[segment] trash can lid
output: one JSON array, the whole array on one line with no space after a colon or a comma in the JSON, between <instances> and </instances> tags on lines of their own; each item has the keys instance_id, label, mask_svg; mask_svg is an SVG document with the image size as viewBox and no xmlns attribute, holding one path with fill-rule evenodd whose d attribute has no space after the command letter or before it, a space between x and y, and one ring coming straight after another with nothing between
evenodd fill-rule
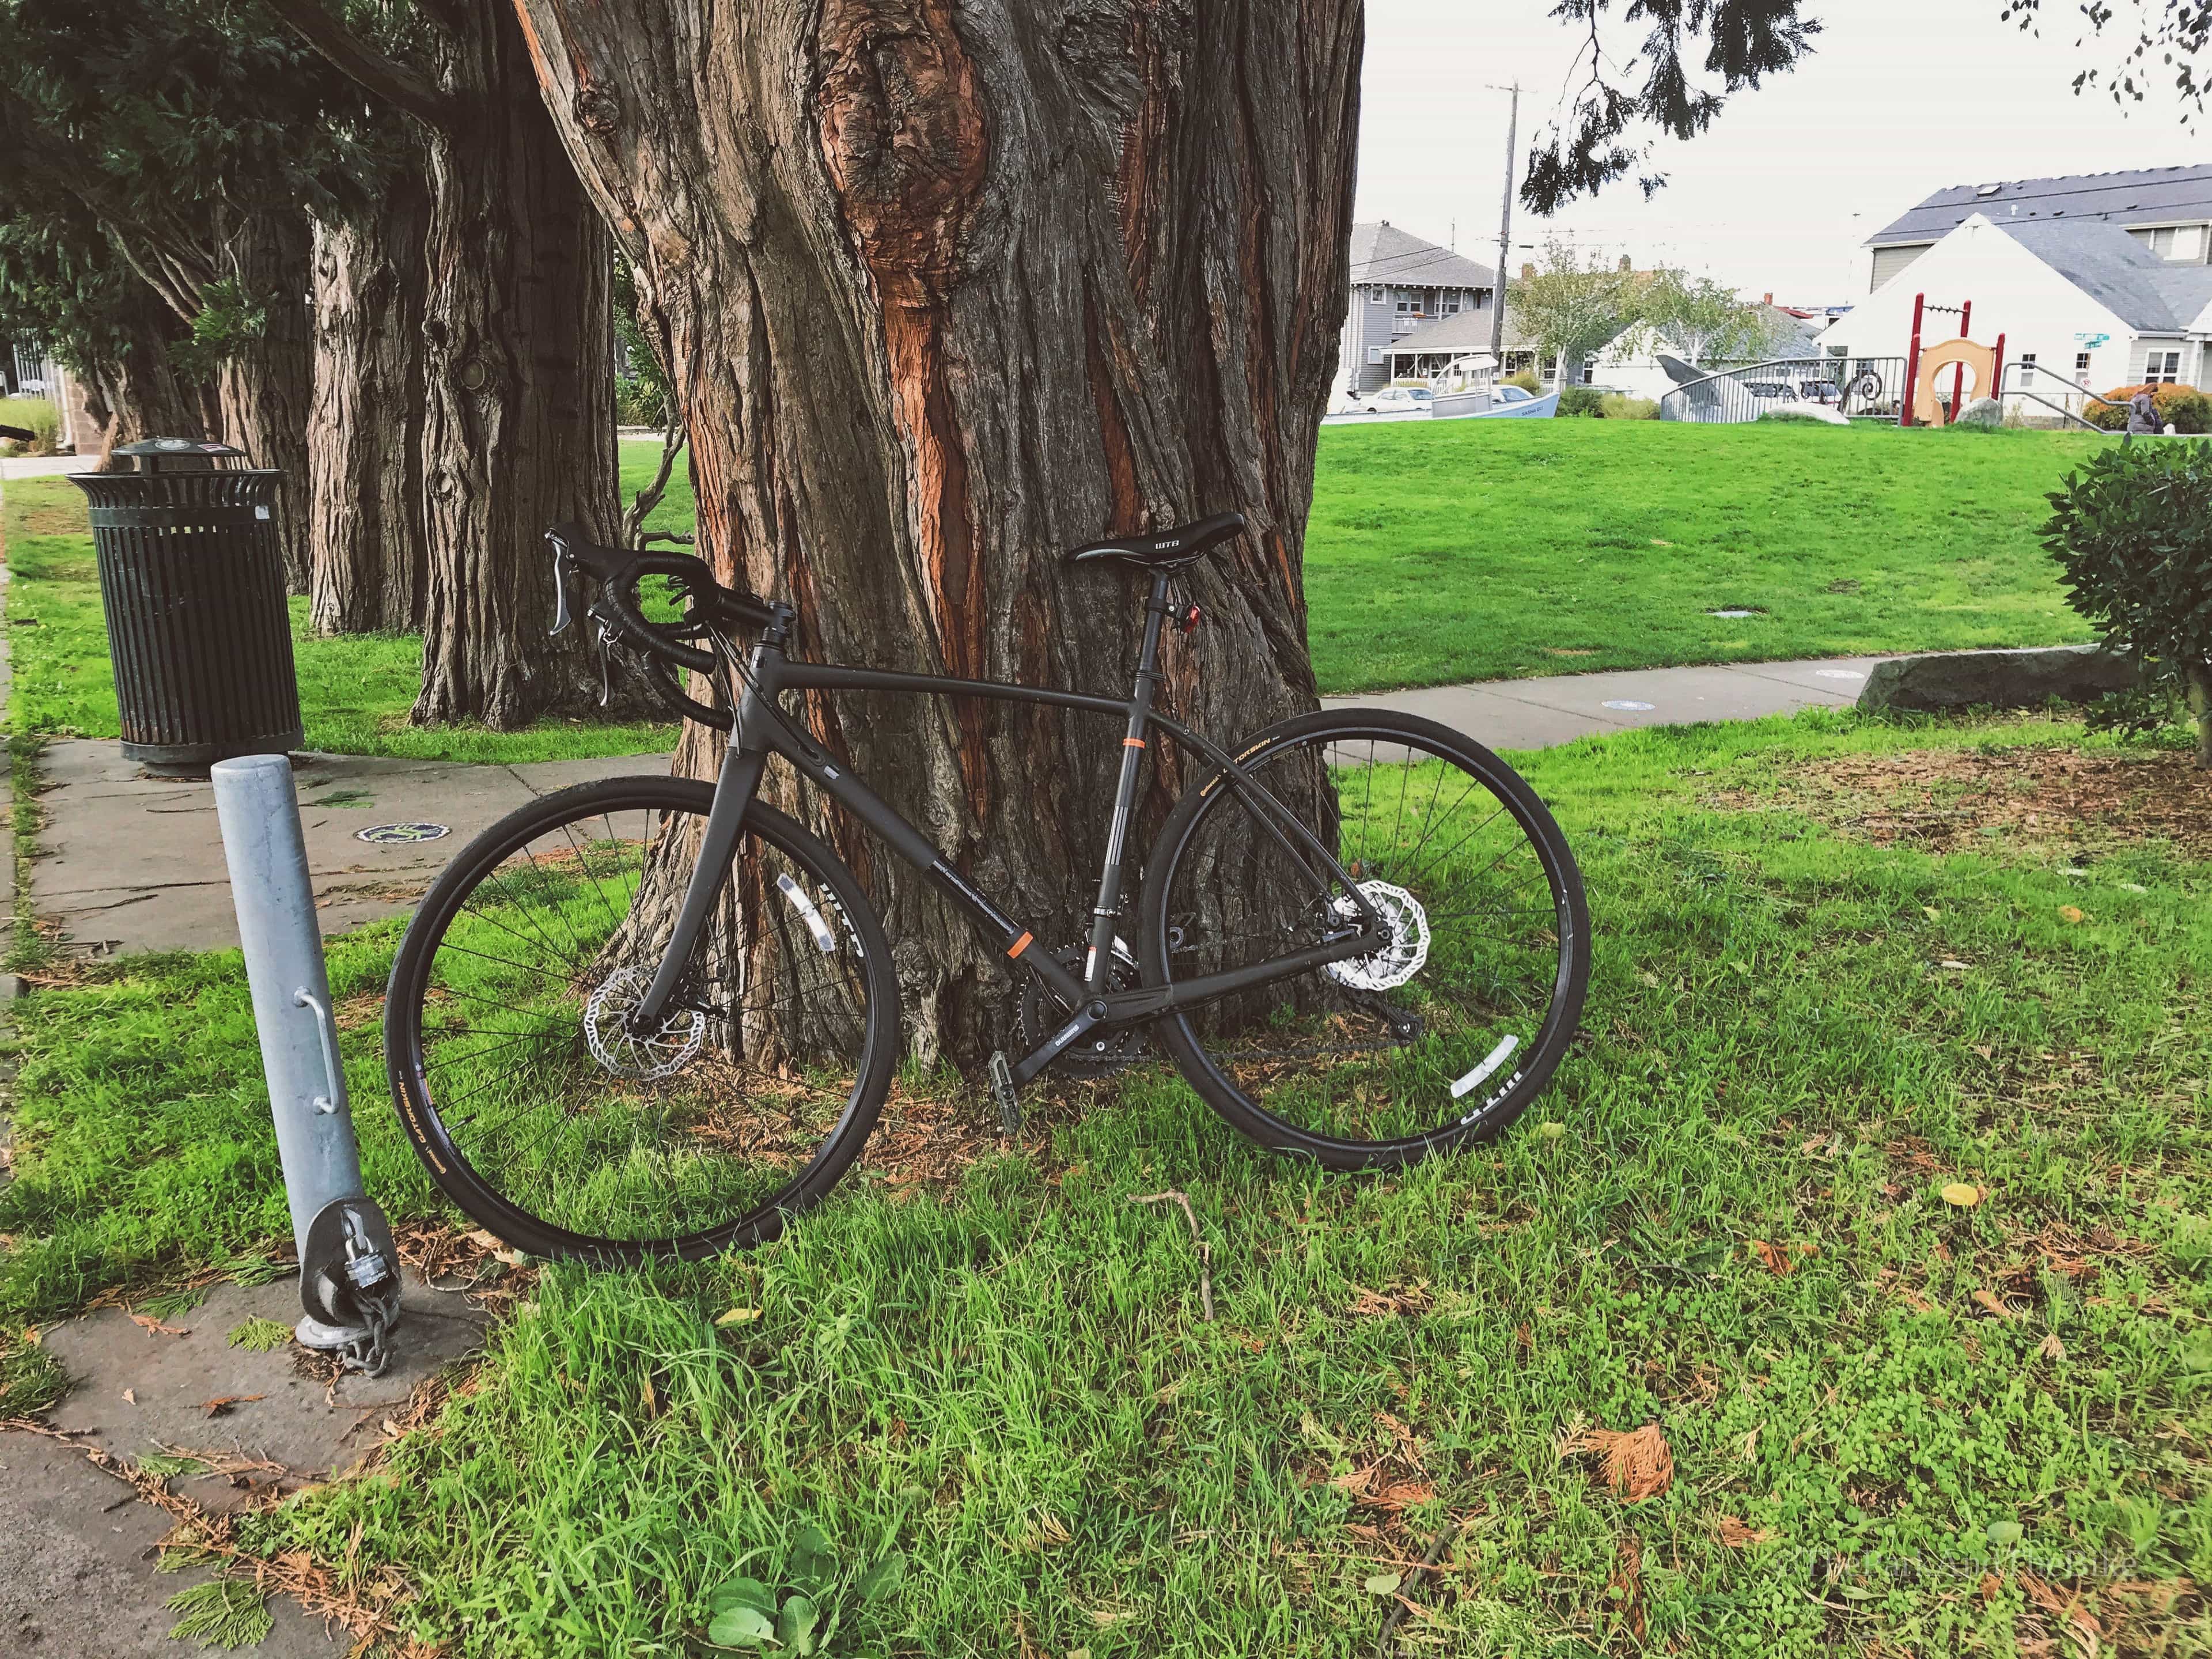
<instances>
[{"instance_id":1,"label":"trash can lid","mask_svg":"<svg viewBox=\"0 0 2212 1659\"><path fill-rule=\"evenodd\" d=\"M246 451L221 442L208 442L173 437L149 438L118 446L112 452L114 456L135 458L135 471L153 472L171 468L200 471L214 469L224 459L245 459Z\"/></svg>"}]
</instances>

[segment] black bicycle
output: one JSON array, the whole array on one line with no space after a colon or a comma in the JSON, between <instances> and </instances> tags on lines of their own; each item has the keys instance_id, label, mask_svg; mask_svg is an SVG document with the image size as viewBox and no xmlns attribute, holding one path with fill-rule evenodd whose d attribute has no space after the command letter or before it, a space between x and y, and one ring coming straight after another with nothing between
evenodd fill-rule
<instances>
[{"instance_id":1,"label":"black bicycle","mask_svg":"<svg viewBox=\"0 0 2212 1659\"><path fill-rule=\"evenodd\" d=\"M1576 1031L1589 966L1588 915L1576 862L1552 817L1527 783L1483 746L1435 722L1388 710L1325 710L1279 722L1227 750L1154 707L1171 576L1244 527L1225 513L1155 535L1110 538L1067 556L1145 572L1152 589L1133 688L1126 698L790 659L791 606L721 586L700 559L596 546L572 526L551 532L563 629L574 580L594 578L599 644L631 647L659 696L687 717L732 733L715 784L656 775L580 785L520 808L469 844L427 893L397 955L386 1013L389 1076L408 1134L443 1191L495 1234L531 1254L624 1261L659 1253L693 1256L763 1242L826 1194L859 1153L887 1097L898 1054L899 988L883 925L849 867L821 838L756 796L768 757L779 755L935 884L998 952L1018 987L1018 1043L990 1059L990 1091L1012 1128L1021 1089L1048 1067L1092 1073L1138 1060L1155 1036L1194 1091L1238 1129L1267 1146L1346 1170L1386 1169L1498 1133L1546 1085ZM1118 716L1121 761L1087 942L1058 952L952 867L933 843L782 710L785 695L817 690L979 696ZM1133 928L1123 933L1124 854L1147 746L1163 735L1196 761L1196 781L1167 816L1145 866ZM681 615L648 621L639 583L667 578ZM675 670L706 675L720 708L692 698Z\"/></svg>"}]
</instances>

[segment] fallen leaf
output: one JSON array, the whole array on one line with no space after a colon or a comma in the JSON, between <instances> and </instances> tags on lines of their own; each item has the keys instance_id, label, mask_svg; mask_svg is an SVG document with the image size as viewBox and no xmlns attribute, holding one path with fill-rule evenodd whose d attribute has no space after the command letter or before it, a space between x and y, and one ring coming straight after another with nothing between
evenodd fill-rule
<instances>
[{"instance_id":1,"label":"fallen leaf","mask_svg":"<svg viewBox=\"0 0 2212 1659\"><path fill-rule=\"evenodd\" d=\"M1987 1289L1977 1289L1972 1294L1972 1299L1979 1305L2001 1319L2012 1320L2024 1316L2021 1313L2013 1309L2001 1297Z\"/></svg>"},{"instance_id":2,"label":"fallen leaf","mask_svg":"<svg viewBox=\"0 0 2212 1659\"><path fill-rule=\"evenodd\" d=\"M1817 1253L1817 1247L1811 1245L1781 1246L1764 1240L1753 1239L1748 1246L1768 1271L1778 1276L1787 1276L1797 1264L1791 1253L1808 1257Z\"/></svg>"},{"instance_id":3,"label":"fallen leaf","mask_svg":"<svg viewBox=\"0 0 2212 1659\"><path fill-rule=\"evenodd\" d=\"M1379 1595L1391 1595L1398 1590L1401 1583L1401 1575L1394 1571L1370 1576L1364 1582L1364 1587L1368 1593Z\"/></svg>"},{"instance_id":4,"label":"fallen leaf","mask_svg":"<svg viewBox=\"0 0 2212 1659\"><path fill-rule=\"evenodd\" d=\"M42 1345L43 1333L38 1327L27 1327L23 1333L23 1339L27 1345L35 1347Z\"/></svg>"},{"instance_id":5,"label":"fallen leaf","mask_svg":"<svg viewBox=\"0 0 2212 1659\"><path fill-rule=\"evenodd\" d=\"M2037 1351L2042 1357L2056 1361L2063 1361L2068 1352L2056 1331L2047 1334Z\"/></svg>"},{"instance_id":6,"label":"fallen leaf","mask_svg":"<svg viewBox=\"0 0 2212 1659\"><path fill-rule=\"evenodd\" d=\"M126 1388L121 1394L121 1399L125 1404L137 1405L135 1389Z\"/></svg>"},{"instance_id":7,"label":"fallen leaf","mask_svg":"<svg viewBox=\"0 0 2212 1659\"><path fill-rule=\"evenodd\" d=\"M1966 1208L1978 1206L1984 1195L1984 1190L1971 1183L1954 1182L1942 1187L1940 1194L1945 1203L1954 1206Z\"/></svg>"},{"instance_id":8,"label":"fallen leaf","mask_svg":"<svg viewBox=\"0 0 2212 1659\"><path fill-rule=\"evenodd\" d=\"M735 1307L717 1317L714 1323L719 1328L749 1322L759 1319L762 1311L757 1308Z\"/></svg>"},{"instance_id":9,"label":"fallen leaf","mask_svg":"<svg viewBox=\"0 0 2212 1659\"><path fill-rule=\"evenodd\" d=\"M266 1398L264 1395L257 1394L250 1395L230 1395L220 1396L198 1403L210 1418L223 1415L238 1405L257 1401Z\"/></svg>"},{"instance_id":10,"label":"fallen leaf","mask_svg":"<svg viewBox=\"0 0 2212 1659\"><path fill-rule=\"evenodd\" d=\"M2069 924L2078 924L2085 921L2085 914L2079 907L2069 904L2060 907L2057 913L2061 919Z\"/></svg>"},{"instance_id":11,"label":"fallen leaf","mask_svg":"<svg viewBox=\"0 0 2212 1659\"><path fill-rule=\"evenodd\" d=\"M1564 1447L1567 1452L1592 1452L1602 1456L1605 1476L1616 1492L1632 1504L1662 1493L1671 1485L1674 1469L1670 1448L1658 1424L1650 1424L1632 1432L1593 1429L1577 1434Z\"/></svg>"},{"instance_id":12,"label":"fallen leaf","mask_svg":"<svg viewBox=\"0 0 2212 1659\"><path fill-rule=\"evenodd\" d=\"M1775 1535L1768 1529L1753 1528L1733 1515L1723 1515L1717 1518L1717 1528L1720 1541L1729 1548L1745 1548L1770 1540Z\"/></svg>"},{"instance_id":13,"label":"fallen leaf","mask_svg":"<svg viewBox=\"0 0 2212 1659\"><path fill-rule=\"evenodd\" d=\"M1953 958L1942 959L1939 965L1942 969L1956 971L1970 971L1971 964L1964 961Z\"/></svg>"},{"instance_id":14,"label":"fallen leaf","mask_svg":"<svg viewBox=\"0 0 2212 1659\"><path fill-rule=\"evenodd\" d=\"M1922 906L1923 915L1931 921L1941 920L1942 912L1934 907Z\"/></svg>"},{"instance_id":15,"label":"fallen leaf","mask_svg":"<svg viewBox=\"0 0 2212 1659\"><path fill-rule=\"evenodd\" d=\"M190 1334L189 1328L174 1328L166 1325L155 1316L149 1315L134 1314L130 1316L132 1322L151 1333L182 1338Z\"/></svg>"},{"instance_id":16,"label":"fallen leaf","mask_svg":"<svg viewBox=\"0 0 2212 1659\"><path fill-rule=\"evenodd\" d=\"M477 1229L466 1235L468 1242L489 1252L496 1253L503 1248L503 1242L488 1230Z\"/></svg>"}]
</instances>

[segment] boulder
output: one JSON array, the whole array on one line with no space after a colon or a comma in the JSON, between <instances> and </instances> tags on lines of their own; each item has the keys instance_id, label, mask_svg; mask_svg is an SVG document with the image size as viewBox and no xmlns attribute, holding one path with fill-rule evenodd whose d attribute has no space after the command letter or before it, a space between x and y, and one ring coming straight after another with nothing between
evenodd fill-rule
<instances>
[{"instance_id":1,"label":"boulder","mask_svg":"<svg viewBox=\"0 0 2212 1659\"><path fill-rule=\"evenodd\" d=\"M2086 703L2110 692L2131 689L2138 681L2131 663L2094 645L2037 649L1942 653L1883 661L1872 669L1856 705L1862 713L1893 709L1937 711L1971 707L2035 708L2052 700Z\"/></svg>"},{"instance_id":2,"label":"boulder","mask_svg":"<svg viewBox=\"0 0 2212 1659\"><path fill-rule=\"evenodd\" d=\"M2002 427L2005 412L2001 401L1994 398L1984 397L1972 399L1958 416L1954 424L1993 428Z\"/></svg>"}]
</instances>

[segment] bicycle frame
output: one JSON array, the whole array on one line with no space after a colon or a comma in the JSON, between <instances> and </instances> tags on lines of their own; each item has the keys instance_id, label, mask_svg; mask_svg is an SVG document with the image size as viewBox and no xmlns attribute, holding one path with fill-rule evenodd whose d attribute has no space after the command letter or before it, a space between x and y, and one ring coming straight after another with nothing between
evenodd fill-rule
<instances>
[{"instance_id":1,"label":"bicycle frame","mask_svg":"<svg viewBox=\"0 0 2212 1659\"><path fill-rule=\"evenodd\" d=\"M1167 573L1155 569L1135 686L1126 700L1010 684L789 660L786 653L792 611L783 605L754 647L698 855L669 945L649 989L629 1018L636 1030L657 1030L678 991L685 963L718 900L769 757L776 754L854 814L908 863L929 877L1006 961L1035 975L1073 1016L1012 1070L1016 1085L1024 1083L1097 1026L1129 1024L1375 951L1388 938L1378 914L1330 850L1225 750L1154 708L1160 637L1169 611ZM959 874L933 842L846 767L821 750L780 708L784 692L809 690L897 692L974 696L1121 715L1126 723L1121 768L1081 981L1036 945L1035 934ZM1336 883L1358 908L1345 932L1322 943L1264 963L1200 976L1178 984L1112 991L1109 977L1123 888L1123 861L1143 753L1155 732L1163 732L1218 769L1268 833L1305 868L1325 896ZM734 665L736 650L717 635L717 653Z\"/></svg>"}]
</instances>

